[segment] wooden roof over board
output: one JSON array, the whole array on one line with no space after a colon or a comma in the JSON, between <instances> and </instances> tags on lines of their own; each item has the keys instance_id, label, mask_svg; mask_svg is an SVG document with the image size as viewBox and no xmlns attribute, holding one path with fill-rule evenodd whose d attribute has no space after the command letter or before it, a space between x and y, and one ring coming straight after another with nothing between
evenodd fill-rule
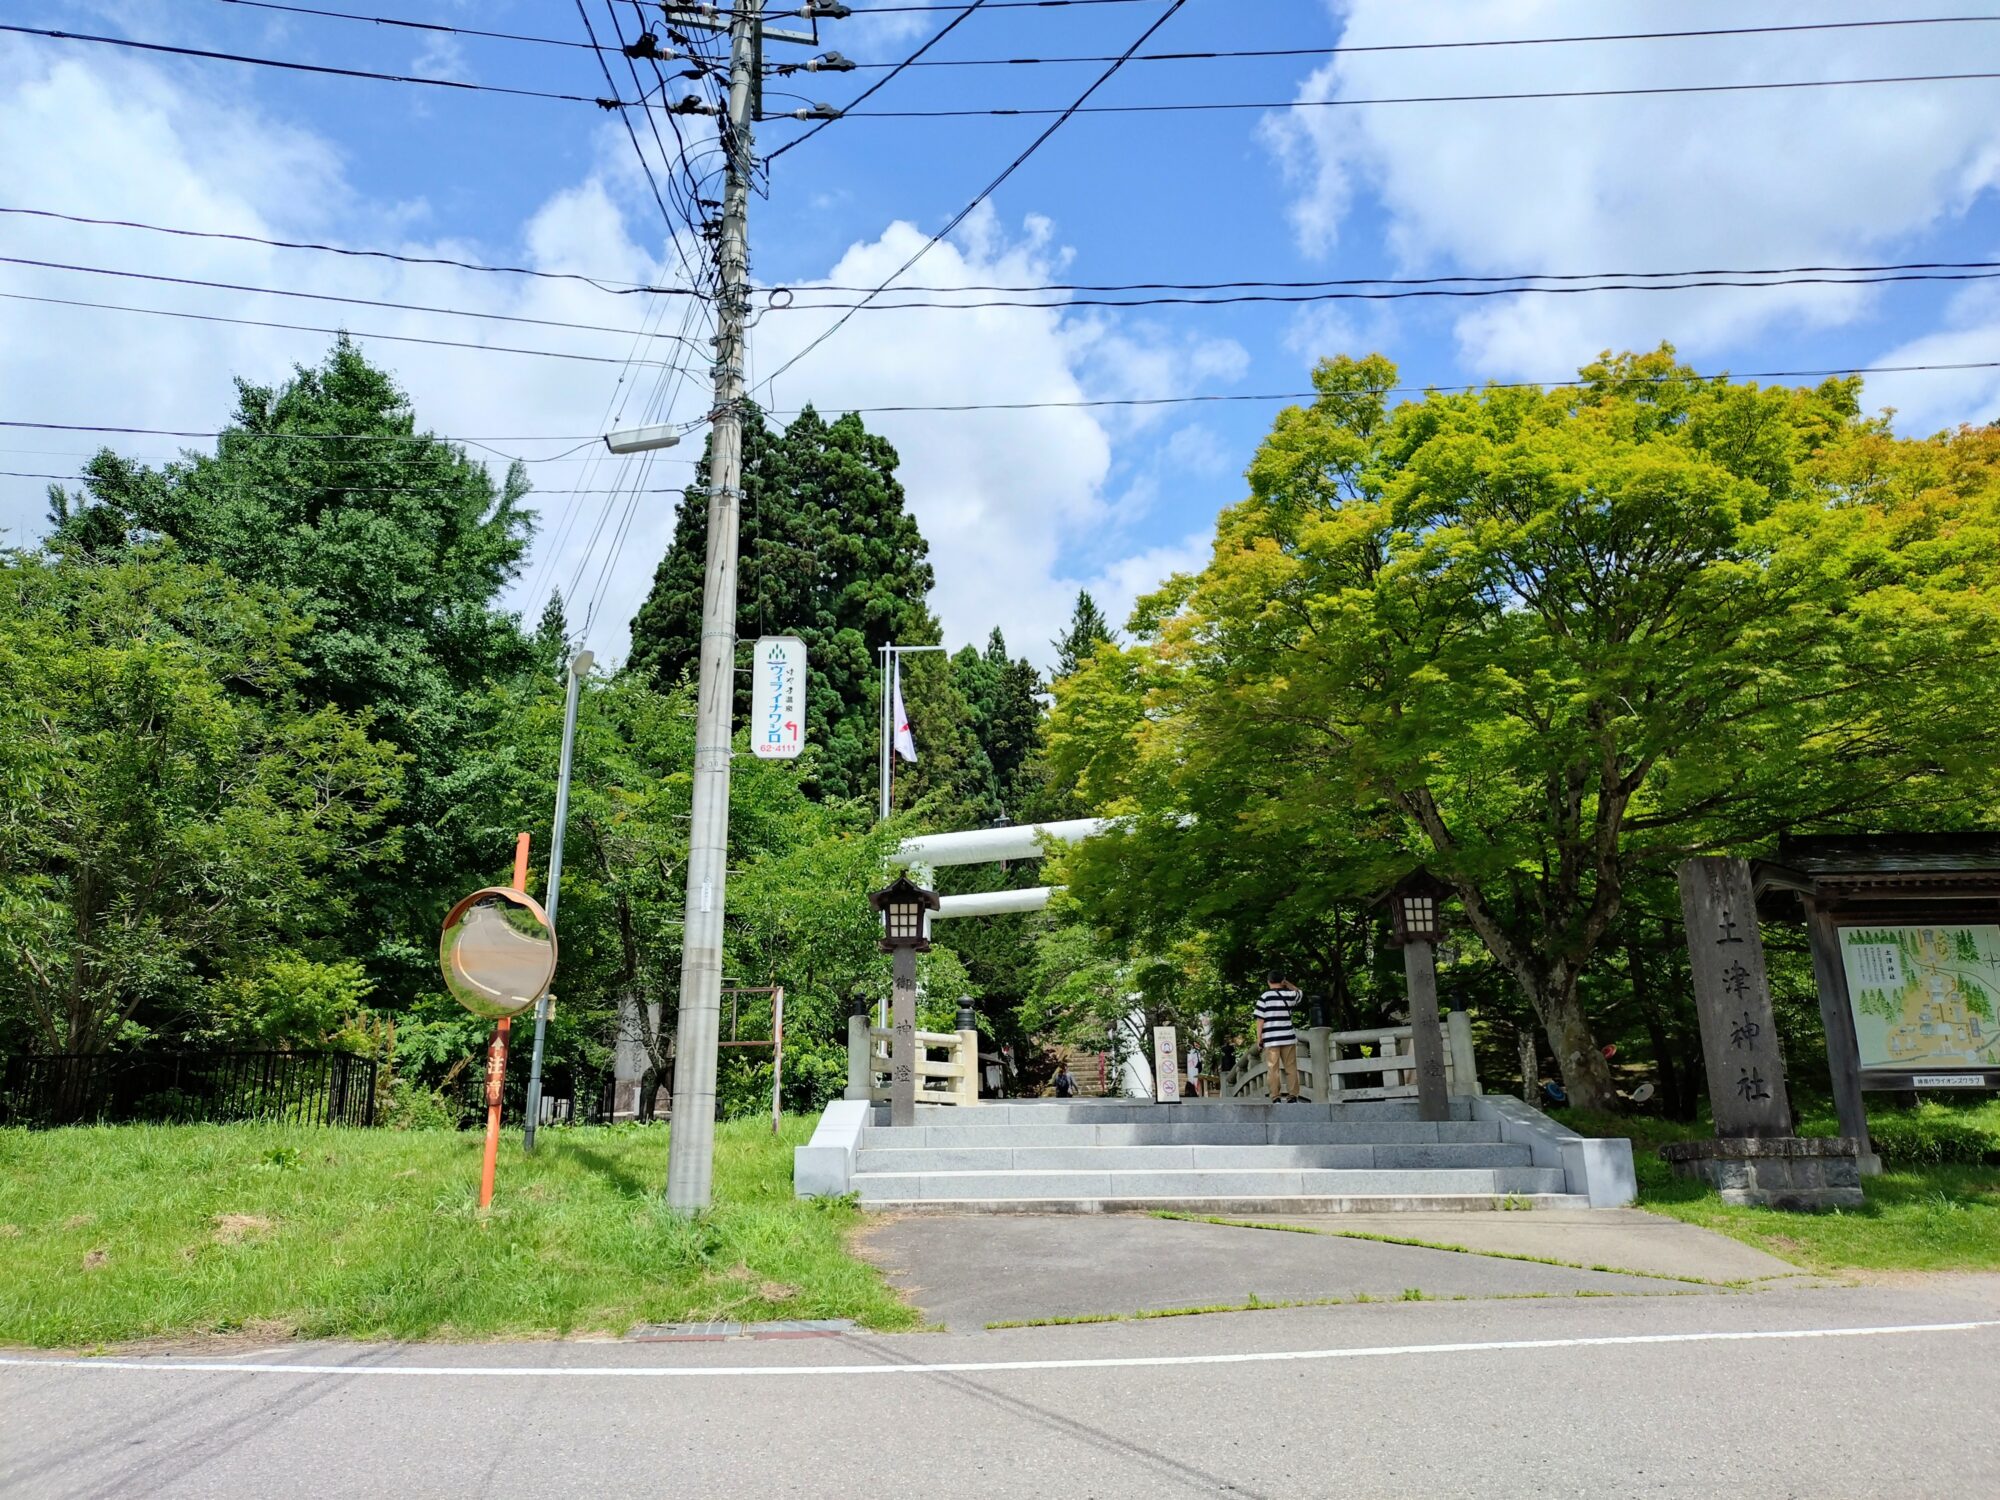
<instances>
[{"instance_id":1,"label":"wooden roof over board","mask_svg":"<svg viewBox=\"0 0 2000 1500\"><path fill-rule=\"evenodd\" d=\"M1912 901L1930 897L1951 901L2000 896L2000 832L1782 836L1775 857L1751 862L1760 911L1771 916L1798 916L1801 896L1824 902Z\"/></svg>"}]
</instances>

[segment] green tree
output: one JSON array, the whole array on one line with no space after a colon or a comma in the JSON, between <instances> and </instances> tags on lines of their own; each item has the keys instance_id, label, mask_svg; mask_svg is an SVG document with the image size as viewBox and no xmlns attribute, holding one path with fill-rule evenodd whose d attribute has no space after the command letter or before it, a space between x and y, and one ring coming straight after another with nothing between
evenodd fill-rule
<instances>
[{"instance_id":1,"label":"green tree","mask_svg":"<svg viewBox=\"0 0 2000 1500\"><path fill-rule=\"evenodd\" d=\"M420 430L404 392L344 337L318 367L300 368L278 388L237 381L237 409L211 455L191 454L155 470L103 451L86 466L84 491L51 490L51 553L76 560L115 559L164 542L177 557L217 568L241 585L278 591L306 624L294 642L302 699L371 716L375 734L406 752L396 819L402 855L395 871L356 868L356 927L374 938L366 957L392 1002L420 992L434 963L432 919L488 851L455 843L440 832L452 824L449 797L466 731L462 714L470 696L531 666L537 647L495 602L520 563L532 525L519 465L499 484L462 450Z\"/></svg>"},{"instance_id":2,"label":"green tree","mask_svg":"<svg viewBox=\"0 0 2000 1500\"><path fill-rule=\"evenodd\" d=\"M399 779L395 750L370 738L363 720L332 706L310 707L298 688L305 671L296 654L309 629L268 589L244 589L210 568L126 550L116 560L88 565L15 554L0 567L0 973L42 1049L94 1053L148 1035L214 1032L239 983L251 986L302 961L339 958L347 914L340 873L394 856L381 819ZM267 1035L301 1035L265 1014L246 1028ZM360 997L351 987L328 1002L326 1020Z\"/></svg>"},{"instance_id":3,"label":"green tree","mask_svg":"<svg viewBox=\"0 0 2000 1500\"><path fill-rule=\"evenodd\" d=\"M1054 675L1059 678L1069 677L1092 656L1100 644L1117 644L1117 636L1088 591L1080 589L1068 628L1050 642L1057 654Z\"/></svg>"},{"instance_id":4,"label":"green tree","mask_svg":"<svg viewBox=\"0 0 2000 1500\"><path fill-rule=\"evenodd\" d=\"M1040 745L1042 683L1039 673L1027 659L1009 659L1002 630L994 628L983 653L968 645L952 657L952 680L970 709L974 730L991 767L1005 814L1016 821L1023 819L1036 786L1035 757Z\"/></svg>"},{"instance_id":5,"label":"green tree","mask_svg":"<svg viewBox=\"0 0 2000 1500\"><path fill-rule=\"evenodd\" d=\"M1887 441L1857 414L1857 382L1772 390L1697 377L1664 350L1592 364L1574 390L1488 390L1387 407L1397 371L1384 359L1327 361L1314 372L1318 401L1282 413L1249 471L1251 496L1222 514L1213 560L1198 577L1177 579L1134 615L1148 639L1060 693L1051 756L1162 825L1187 809L1280 869L1303 851L1297 879L1321 899L1363 896L1419 861L1447 878L1463 916L1539 1018L1575 1101L1605 1107L1613 1088L1579 987L1608 939L1631 881L1697 852L1746 847L1788 826L1942 826L1980 820L1991 806L1996 740L2000 486L1864 483L1869 467L1847 447ZM1156 840L1155 899L1174 901L1190 875L1166 868L1175 840Z\"/></svg>"},{"instance_id":6,"label":"green tree","mask_svg":"<svg viewBox=\"0 0 2000 1500\"><path fill-rule=\"evenodd\" d=\"M934 580L926 544L904 500L895 448L851 413L829 423L808 407L783 431L772 429L754 407L746 413L739 526L739 618L742 634L794 633L807 643L809 736L824 751L817 764L821 791L834 796L866 796L876 784L879 647L890 642L923 643L936 639L936 626L924 604ZM683 497L672 541L633 623L629 666L665 690L696 669L709 505L705 463ZM739 690L739 723L748 703L748 685Z\"/></svg>"}]
</instances>

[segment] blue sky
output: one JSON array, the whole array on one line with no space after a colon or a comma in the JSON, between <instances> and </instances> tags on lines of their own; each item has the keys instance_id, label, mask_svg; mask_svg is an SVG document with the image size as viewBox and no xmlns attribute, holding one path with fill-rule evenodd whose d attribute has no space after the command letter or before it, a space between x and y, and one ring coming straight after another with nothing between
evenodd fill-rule
<instances>
[{"instance_id":1,"label":"blue sky","mask_svg":"<svg viewBox=\"0 0 2000 1500\"><path fill-rule=\"evenodd\" d=\"M2000 82L1974 81L1782 92L1101 116L1073 119L971 221L900 284L1183 281L1648 270L1993 258L2000 249ZM622 127L595 107L273 71L32 38L0 37L0 205L655 280L675 257ZM1701 368L1746 371L2000 360L2000 296L1978 282L1281 307L861 312L767 393L777 409L1297 391L1321 354L1388 352L1412 384L1562 378L1599 350L1675 342ZM1080 585L1118 612L1172 569L1196 566L1275 405L882 415L939 569L936 605L954 645L998 625L1039 657ZM515 600L531 614L558 587L612 656L672 527L673 494L697 445L641 466L561 453L609 421L701 412L700 379L656 392L656 369L620 370L632 340L618 334L513 326L0 265L0 291L595 354L603 365L383 342L368 347L401 376L431 428L533 458L546 528ZM1285 101L1991 71L2000 24L1544 46L1130 64L1092 102ZM845 119L778 160L752 215L755 274L762 283L875 284L941 225L1043 128L1038 119ZM0 303L0 419L212 430L227 412L232 374L269 382L324 349L325 337L18 302ZM6 21L181 45L595 96L604 82L589 51L424 34L204 0L12 0ZM589 288L0 216L0 254L631 328L646 307ZM1188 0L1146 50L1315 48L1749 24L1740 6L1604 4L1583 0ZM938 59L1117 54L1168 8L1165 0L975 14L929 55ZM881 109L1062 106L1101 69L1088 65L911 69L870 102ZM1868 389L1907 432L2000 417L2000 371L1884 376ZM581 40L575 0L323 0L329 8ZM865 63L904 57L949 15L896 13L821 24L826 43ZM89 439L0 428L0 469L67 473ZM755 330L752 378L773 370L827 324L824 314L771 311ZM24 541L40 527L43 480L0 477L0 525ZM1880 2L1760 5L1761 23L1915 15ZM771 85L839 104L878 75L857 72ZM125 452L164 457L174 439L127 438ZM759 133L767 150L805 128L781 121ZM584 0L601 37L610 35L607 0Z\"/></svg>"}]
</instances>

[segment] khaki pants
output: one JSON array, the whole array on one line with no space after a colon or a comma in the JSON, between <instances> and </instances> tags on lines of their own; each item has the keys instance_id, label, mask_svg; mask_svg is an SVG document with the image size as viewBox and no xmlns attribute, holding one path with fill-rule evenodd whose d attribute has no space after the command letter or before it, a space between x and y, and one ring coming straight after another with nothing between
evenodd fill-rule
<instances>
[{"instance_id":1,"label":"khaki pants","mask_svg":"<svg viewBox=\"0 0 2000 1500\"><path fill-rule=\"evenodd\" d=\"M1300 1092L1296 1043L1287 1045L1263 1048L1271 1100L1276 1101L1282 1097L1297 1096Z\"/></svg>"}]
</instances>

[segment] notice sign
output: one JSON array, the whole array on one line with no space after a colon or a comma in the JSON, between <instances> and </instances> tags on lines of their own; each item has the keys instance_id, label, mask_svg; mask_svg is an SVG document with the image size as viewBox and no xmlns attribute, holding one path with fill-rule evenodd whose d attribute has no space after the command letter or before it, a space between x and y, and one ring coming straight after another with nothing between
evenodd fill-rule
<instances>
[{"instance_id":1,"label":"notice sign","mask_svg":"<svg viewBox=\"0 0 2000 1500\"><path fill-rule=\"evenodd\" d=\"M798 758L805 745L805 690L807 651L805 643L794 636L762 637L755 644L753 664L753 696L749 724L751 744L757 758L782 760Z\"/></svg>"},{"instance_id":2,"label":"notice sign","mask_svg":"<svg viewBox=\"0 0 2000 1500\"><path fill-rule=\"evenodd\" d=\"M1181 1096L1176 1027L1160 1026L1153 1029L1154 1047L1154 1069L1157 1099L1163 1102L1177 1102Z\"/></svg>"},{"instance_id":3,"label":"notice sign","mask_svg":"<svg viewBox=\"0 0 2000 1500\"><path fill-rule=\"evenodd\" d=\"M2000 997L2000 927L1983 923L1841 928L1841 951L1863 1071L1906 1071L1919 1075L1910 1086L1955 1086L1937 1081L1946 1069L1991 1069L2000 1065L2000 1026L1996 1026L1996 997Z\"/></svg>"}]
</instances>

